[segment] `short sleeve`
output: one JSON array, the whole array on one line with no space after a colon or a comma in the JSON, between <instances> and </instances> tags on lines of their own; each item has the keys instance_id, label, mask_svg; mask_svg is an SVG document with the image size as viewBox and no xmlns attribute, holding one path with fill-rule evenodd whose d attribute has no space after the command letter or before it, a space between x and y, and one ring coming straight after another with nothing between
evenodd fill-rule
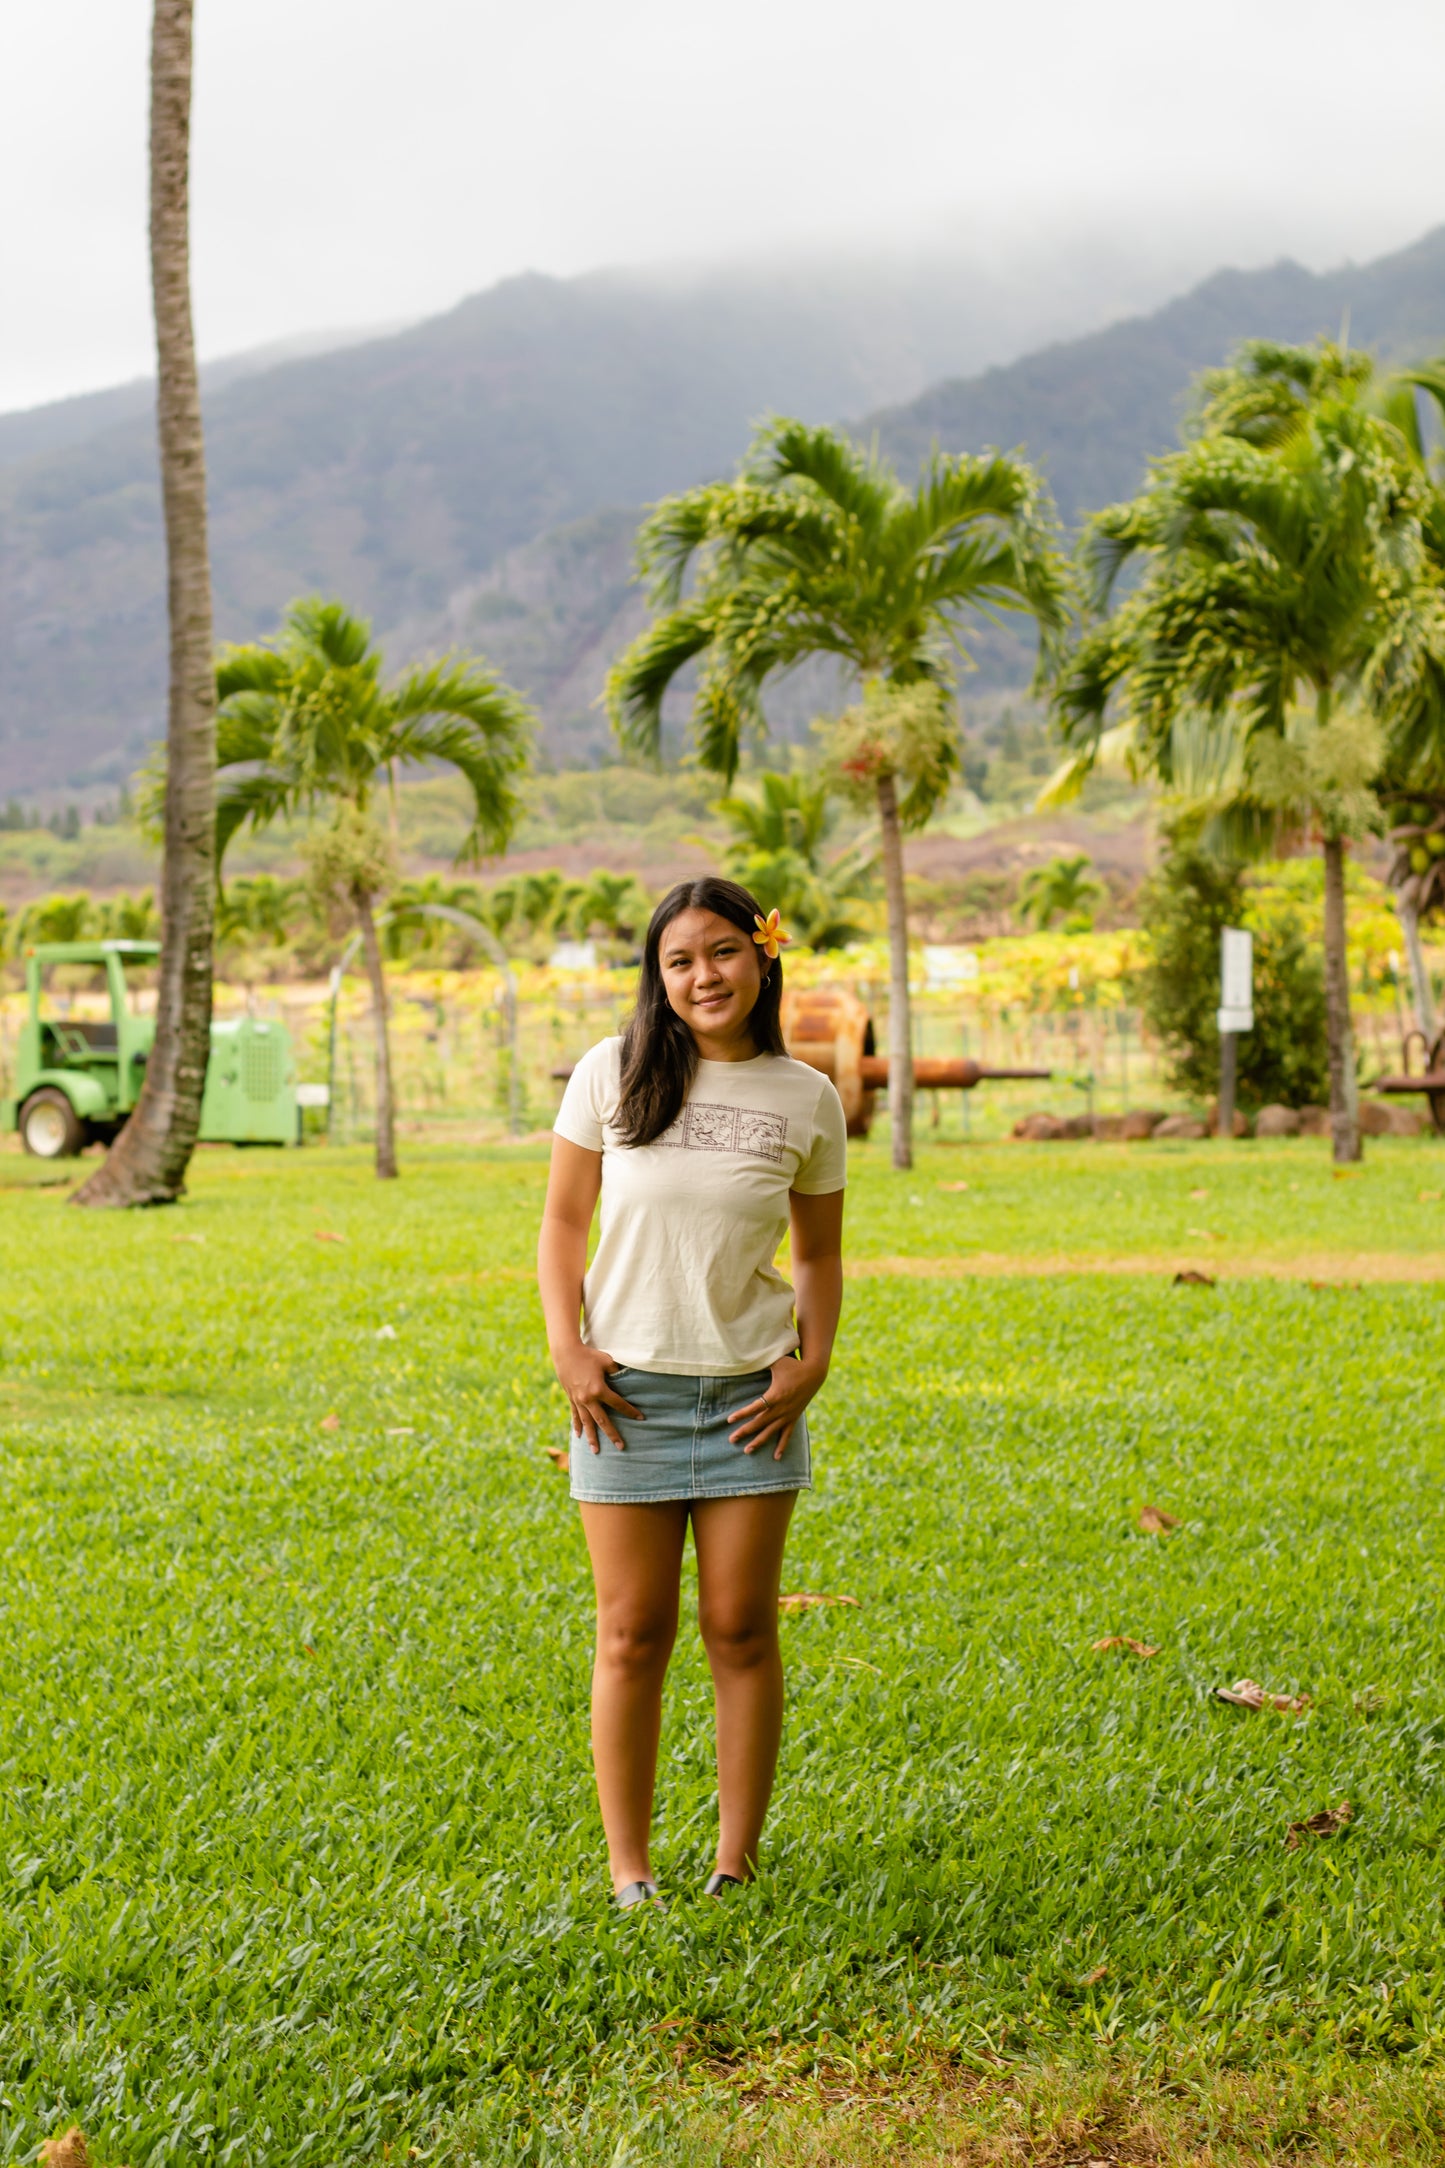
<instances>
[{"instance_id":1,"label":"short sleeve","mask_svg":"<svg viewBox=\"0 0 1445 2168\"><path fill-rule=\"evenodd\" d=\"M619 1041L610 1038L590 1049L577 1064L567 1083L561 1104L553 1125L554 1133L585 1149L600 1152L603 1148L603 1132L613 1096Z\"/></svg>"},{"instance_id":2,"label":"short sleeve","mask_svg":"<svg viewBox=\"0 0 1445 2168\"><path fill-rule=\"evenodd\" d=\"M806 1195L819 1195L835 1193L845 1188L847 1177L846 1121L838 1092L830 1080L824 1078L813 1116L813 1136L810 1148L791 1186L795 1192Z\"/></svg>"}]
</instances>

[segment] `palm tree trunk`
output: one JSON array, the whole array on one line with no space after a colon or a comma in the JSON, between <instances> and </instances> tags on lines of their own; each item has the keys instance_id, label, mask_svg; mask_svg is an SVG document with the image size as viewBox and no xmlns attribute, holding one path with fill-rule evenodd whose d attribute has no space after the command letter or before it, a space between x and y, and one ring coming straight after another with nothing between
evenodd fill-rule
<instances>
[{"instance_id":1,"label":"palm tree trunk","mask_svg":"<svg viewBox=\"0 0 1445 2168\"><path fill-rule=\"evenodd\" d=\"M177 1200L198 1132L210 1045L213 954L215 740L215 687L203 428L190 306L188 209L193 0L154 0L151 55L150 248L158 366L157 414L167 559L170 650L161 951L154 1040L137 1106L104 1163L72 1200L87 1205L136 1205Z\"/></svg>"},{"instance_id":2,"label":"palm tree trunk","mask_svg":"<svg viewBox=\"0 0 1445 2168\"><path fill-rule=\"evenodd\" d=\"M908 983L908 929L901 832L895 776L886 772L877 777L877 793L890 949L889 1041L889 1099L893 1168L907 1171L912 1165L913 1068Z\"/></svg>"},{"instance_id":3,"label":"palm tree trunk","mask_svg":"<svg viewBox=\"0 0 1445 2168\"><path fill-rule=\"evenodd\" d=\"M1417 1026L1428 1042L1433 1039L1435 1026L1432 990L1421 941L1418 913L1413 903L1398 891L1395 898L1397 914L1401 923L1411 979Z\"/></svg>"},{"instance_id":4,"label":"palm tree trunk","mask_svg":"<svg viewBox=\"0 0 1445 2168\"><path fill-rule=\"evenodd\" d=\"M1341 837L1327 836L1324 843L1324 953L1333 1159L1338 1165L1358 1161L1362 1154L1348 984L1344 869L1345 845Z\"/></svg>"},{"instance_id":5,"label":"palm tree trunk","mask_svg":"<svg viewBox=\"0 0 1445 2168\"><path fill-rule=\"evenodd\" d=\"M375 1057L375 1169L378 1179L396 1179L398 1172L395 1150L394 1107L389 1042L389 1002L371 895L361 892L354 897L372 999Z\"/></svg>"}]
</instances>

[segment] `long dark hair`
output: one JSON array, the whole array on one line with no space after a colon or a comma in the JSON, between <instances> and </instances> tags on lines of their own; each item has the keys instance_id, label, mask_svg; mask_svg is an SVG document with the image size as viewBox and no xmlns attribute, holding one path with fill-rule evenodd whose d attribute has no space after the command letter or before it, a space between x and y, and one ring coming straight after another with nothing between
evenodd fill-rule
<instances>
[{"instance_id":1,"label":"long dark hair","mask_svg":"<svg viewBox=\"0 0 1445 2168\"><path fill-rule=\"evenodd\" d=\"M620 1094L615 1126L625 1146L649 1145L677 1120L696 1072L699 1053L690 1028L668 1003L660 963L660 949L666 929L684 910L697 909L713 913L753 936L761 913L756 899L738 883L714 875L676 885L657 905L647 929L634 1012L622 1036ZM769 960L759 952L764 982L747 1022L759 1054L783 1055L786 1051L780 1021L782 960Z\"/></svg>"}]
</instances>

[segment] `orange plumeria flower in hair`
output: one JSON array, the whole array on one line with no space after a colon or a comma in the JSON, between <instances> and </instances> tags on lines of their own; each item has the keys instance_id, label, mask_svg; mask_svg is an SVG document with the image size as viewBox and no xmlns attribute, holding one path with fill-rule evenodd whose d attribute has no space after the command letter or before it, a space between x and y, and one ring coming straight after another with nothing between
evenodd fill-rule
<instances>
[{"instance_id":1,"label":"orange plumeria flower in hair","mask_svg":"<svg viewBox=\"0 0 1445 2168\"><path fill-rule=\"evenodd\" d=\"M760 914L755 913L756 930L751 938L762 948L770 960L778 957L781 948L790 942L791 936L781 927L779 910L774 907L765 918Z\"/></svg>"}]
</instances>

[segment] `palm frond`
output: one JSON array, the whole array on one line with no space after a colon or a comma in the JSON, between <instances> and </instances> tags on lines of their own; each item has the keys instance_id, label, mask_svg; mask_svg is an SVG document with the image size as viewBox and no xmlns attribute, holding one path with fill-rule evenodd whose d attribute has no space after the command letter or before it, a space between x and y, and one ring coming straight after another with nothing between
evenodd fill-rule
<instances>
[{"instance_id":1,"label":"palm frond","mask_svg":"<svg viewBox=\"0 0 1445 2168\"><path fill-rule=\"evenodd\" d=\"M1133 720L1127 720L1105 731L1086 749L1072 753L1058 765L1037 794L1033 804L1036 811L1055 810L1076 800L1091 773L1137 779L1136 757L1137 727Z\"/></svg>"},{"instance_id":2,"label":"palm frond","mask_svg":"<svg viewBox=\"0 0 1445 2168\"><path fill-rule=\"evenodd\" d=\"M354 669L379 662L371 647L371 625L338 601L312 596L295 599L287 608L283 617L283 646L306 649L334 669Z\"/></svg>"},{"instance_id":3,"label":"palm frond","mask_svg":"<svg viewBox=\"0 0 1445 2168\"><path fill-rule=\"evenodd\" d=\"M218 882L226 850L240 828L248 823L256 829L283 815L296 811L302 799L293 777L265 765L242 774L220 776L216 794L215 856Z\"/></svg>"},{"instance_id":4,"label":"palm frond","mask_svg":"<svg viewBox=\"0 0 1445 2168\"><path fill-rule=\"evenodd\" d=\"M409 764L444 762L456 769L470 785L473 820L457 859L500 853L511 838L522 806L515 779L526 770L531 734L531 713L517 697L493 687L490 702L476 694L466 706L411 715L390 737L391 757Z\"/></svg>"},{"instance_id":5,"label":"palm frond","mask_svg":"<svg viewBox=\"0 0 1445 2168\"><path fill-rule=\"evenodd\" d=\"M257 644L222 646L218 652L216 668L216 695L218 703L224 703L246 693L267 694L279 691L291 673L287 659L273 648Z\"/></svg>"},{"instance_id":6,"label":"palm frond","mask_svg":"<svg viewBox=\"0 0 1445 2168\"><path fill-rule=\"evenodd\" d=\"M267 759L274 752L281 702L275 691L233 691L219 705L216 719L218 768Z\"/></svg>"},{"instance_id":7,"label":"palm frond","mask_svg":"<svg viewBox=\"0 0 1445 2168\"><path fill-rule=\"evenodd\" d=\"M638 532L635 549L638 572L655 607L672 608L679 602L689 565L698 551L725 530L735 494L733 484L708 484L666 499L653 507Z\"/></svg>"},{"instance_id":8,"label":"palm frond","mask_svg":"<svg viewBox=\"0 0 1445 2168\"><path fill-rule=\"evenodd\" d=\"M758 432L744 469L750 479L767 484L806 483L855 522L865 533L876 533L902 493L893 472L840 431L825 425L809 425L789 419L772 419Z\"/></svg>"},{"instance_id":9,"label":"palm frond","mask_svg":"<svg viewBox=\"0 0 1445 2168\"><path fill-rule=\"evenodd\" d=\"M715 629L712 613L695 607L679 607L654 621L618 658L609 672L604 698L619 743L649 759L656 759L659 750L663 699L678 675L710 645Z\"/></svg>"},{"instance_id":10,"label":"palm frond","mask_svg":"<svg viewBox=\"0 0 1445 2168\"><path fill-rule=\"evenodd\" d=\"M983 521L1006 525L1031 511L1037 499L1038 482L1017 455L949 456L935 451L924 469L917 492L896 501L889 520L889 545L902 557L948 548L961 530Z\"/></svg>"},{"instance_id":11,"label":"palm frond","mask_svg":"<svg viewBox=\"0 0 1445 2168\"><path fill-rule=\"evenodd\" d=\"M405 732L423 717L448 717L464 721L497 747L527 747L536 728L536 716L530 705L481 662L448 657L409 670L385 695L386 717L392 732ZM396 757L409 757L398 744Z\"/></svg>"}]
</instances>

